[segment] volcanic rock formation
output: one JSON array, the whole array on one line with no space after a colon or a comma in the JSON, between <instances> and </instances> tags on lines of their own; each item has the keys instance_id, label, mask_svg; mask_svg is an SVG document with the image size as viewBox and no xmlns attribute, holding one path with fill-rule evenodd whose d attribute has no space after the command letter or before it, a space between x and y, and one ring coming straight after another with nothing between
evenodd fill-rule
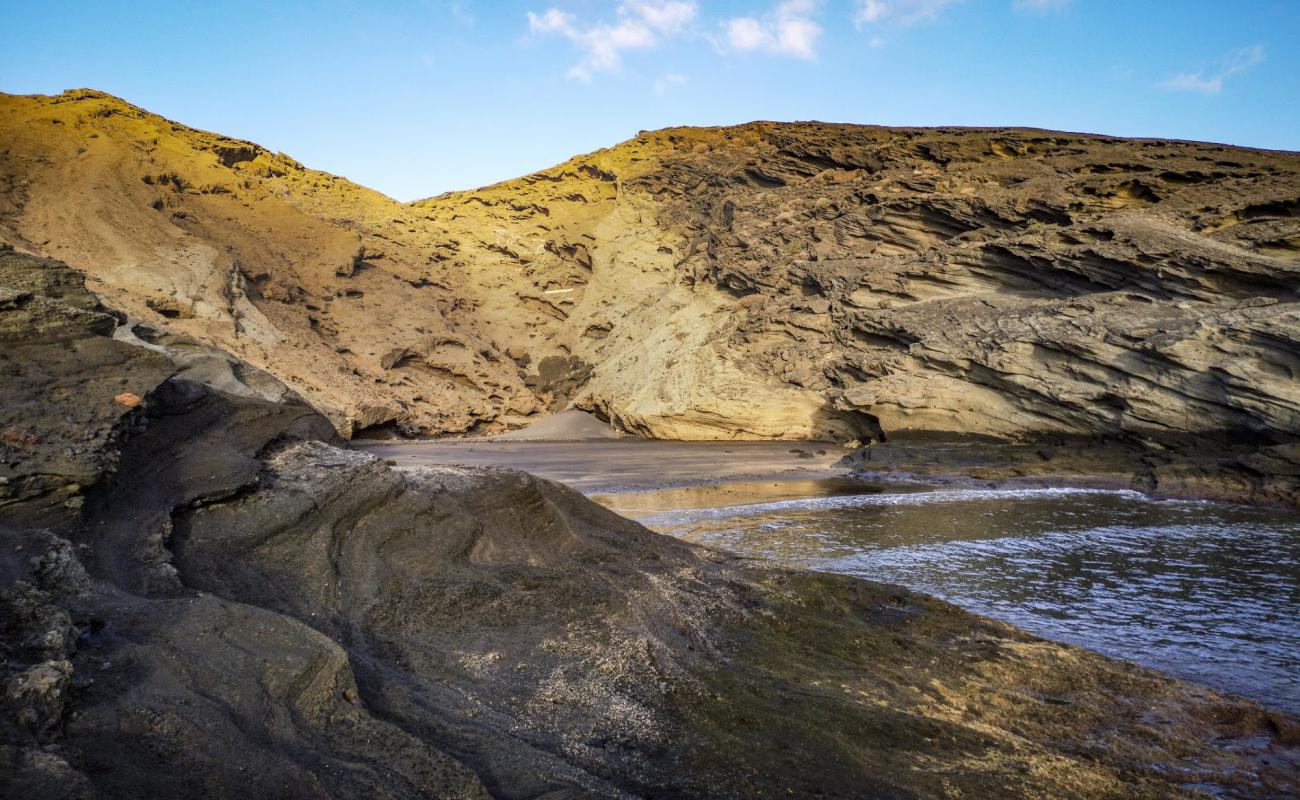
<instances>
[{"instance_id":1,"label":"volcanic rock formation","mask_svg":"<svg viewBox=\"0 0 1300 800\"><path fill-rule=\"evenodd\" d=\"M1297 280L1300 269L1300 156L1206 144L1121 139L1026 130L926 129L760 123L726 129L672 129L651 133L518 180L403 205L248 143L187 129L98 92L80 91L53 97L3 97L0 234L21 249L56 256L83 270L114 307L221 347L280 378L328 415L343 434L382 422L423 434L516 426L526 414L572 406L598 412L628 432L664 438L805 437L868 441L922 435L975 434L1007 439L1078 436L1164 441L1187 437L1266 446L1293 442L1300 429Z\"/></svg>"},{"instance_id":2,"label":"volcanic rock formation","mask_svg":"<svg viewBox=\"0 0 1300 800\"><path fill-rule=\"evenodd\" d=\"M509 470L444 467L403 470L335 445L333 426L274 378L216 350L106 310L66 264L9 251L0 253L0 740L0 795L31 798L786 797L1172 797L1203 789L1242 797L1282 796L1300 775L1296 719L1082 650L1042 641L900 588L763 566L652 533L560 486Z\"/></svg>"},{"instance_id":3,"label":"volcanic rock formation","mask_svg":"<svg viewBox=\"0 0 1300 800\"><path fill-rule=\"evenodd\" d=\"M58 257L85 271L94 290L131 317L210 343L276 375L327 414L345 436L360 427L398 420L411 431L462 431L482 419L510 419L542 408L518 374L519 368L477 335L473 312L443 261L449 245L424 234L407 243L400 232L428 222L387 198L253 145L182 127L103 94L82 91L51 98L3 97L0 118L0 238L25 250Z\"/></svg>"}]
</instances>

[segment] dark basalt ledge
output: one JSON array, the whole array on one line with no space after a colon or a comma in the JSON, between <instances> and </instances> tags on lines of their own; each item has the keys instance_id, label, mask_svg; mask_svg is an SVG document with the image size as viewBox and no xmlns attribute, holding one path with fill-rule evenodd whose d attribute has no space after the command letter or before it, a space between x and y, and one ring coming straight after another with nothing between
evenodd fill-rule
<instances>
[{"instance_id":1,"label":"dark basalt ledge","mask_svg":"<svg viewBox=\"0 0 1300 800\"><path fill-rule=\"evenodd\" d=\"M857 475L875 480L921 479L927 482L961 483L985 486L1024 485L1077 486L1132 489L1161 497L1217 500L1300 508L1300 441L1259 441L1258 435L1242 431L1216 431L1198 435L1166 435L1160 438L1062 436L1015 442L981 437L937 434L898 438L864 447L846 456L841 463Z\"/></svg>"},{"instance_id":2,"label":"dark basalt ledge","mask_svg":"<svg viewBox=\"0 0 1300 800\"><path fill-rule=\"evenodd\" d=\"M0 308L0 428L5 434L0 540L0 796L43 798L211 798L946 797L1161 798L1213 791L1240 797L1285 797L1300 778L1300 722L1280 712L1085 651L1045 641L901 588L837 576L778 569L658 535L553 483L513 470L446 467L398 470L373 457L334 446L323 417L224 355L127 324L109 340L98 304L82 290L69 292L83 307L25 302ZM23 338L45 319L78 317L86 324L65 327L58 347ZM21 266L73 280L61 263L33 260Z\"/></svg>"}]
</instances>

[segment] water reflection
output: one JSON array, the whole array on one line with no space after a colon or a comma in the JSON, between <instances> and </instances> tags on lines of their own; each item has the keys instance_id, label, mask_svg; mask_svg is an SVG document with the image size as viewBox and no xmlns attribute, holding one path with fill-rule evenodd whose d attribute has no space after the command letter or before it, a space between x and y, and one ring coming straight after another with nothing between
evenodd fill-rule
<instances>
[{"instance_id":1,"label":"water reflection","mask_svg":"<svg viewBox=\"0 0 1300 800\"><path fill-rule=\"evenodd\" d=\"M692 507L648 513L622 509L656 530L749 555L911 586L1042 635L1079 644L1300 712L1300 514L1216 503L1152 500L1138 493L1063 489L844 494L717 507Z\"/></svg>"}]
</instances>

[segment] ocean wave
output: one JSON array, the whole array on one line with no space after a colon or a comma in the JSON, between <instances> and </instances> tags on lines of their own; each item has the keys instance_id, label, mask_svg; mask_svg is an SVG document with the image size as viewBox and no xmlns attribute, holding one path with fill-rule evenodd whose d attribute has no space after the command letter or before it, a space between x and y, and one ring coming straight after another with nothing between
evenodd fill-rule
<instances>
[{"instance_id":1,"label":"ocean wave","mask_svg":"<svg viewBox=\"0 0 1300 800\"><path fill-rule=\"evenodd\" d=\"M1055 487L1051 488L961 489L871 494L840 495L671 511L636 518L638 522L653 528L687 525L702 521L785 512L815 512L877 506L914 506L949 503L1000 501L1030 501L1084 495L1103 495L1139 501L1151 501L1147 495L1133 490Z\"/></svg>"}]
</instances>

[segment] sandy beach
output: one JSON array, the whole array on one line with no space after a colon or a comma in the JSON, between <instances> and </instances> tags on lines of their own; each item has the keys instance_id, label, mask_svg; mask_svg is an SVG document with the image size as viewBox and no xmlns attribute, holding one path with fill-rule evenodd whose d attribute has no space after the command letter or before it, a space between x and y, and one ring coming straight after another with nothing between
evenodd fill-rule
<instances>
[{"instance_id":1,"label":"sandy beach","mask_svg":"<svg viewBox=\"0 0 1300 800\"><path fill-rule=\"evenodd\" d=\"M582 441L445 440L414 442L353 442L354 447L390 460L398 467L447 464L508 466L561 482L587 494L640 491L760 480L779 483L818 481L845 477L849 471L839 463L846 451L823 442L677 442L626 438Z\"/></svg>"}]
</instances>

